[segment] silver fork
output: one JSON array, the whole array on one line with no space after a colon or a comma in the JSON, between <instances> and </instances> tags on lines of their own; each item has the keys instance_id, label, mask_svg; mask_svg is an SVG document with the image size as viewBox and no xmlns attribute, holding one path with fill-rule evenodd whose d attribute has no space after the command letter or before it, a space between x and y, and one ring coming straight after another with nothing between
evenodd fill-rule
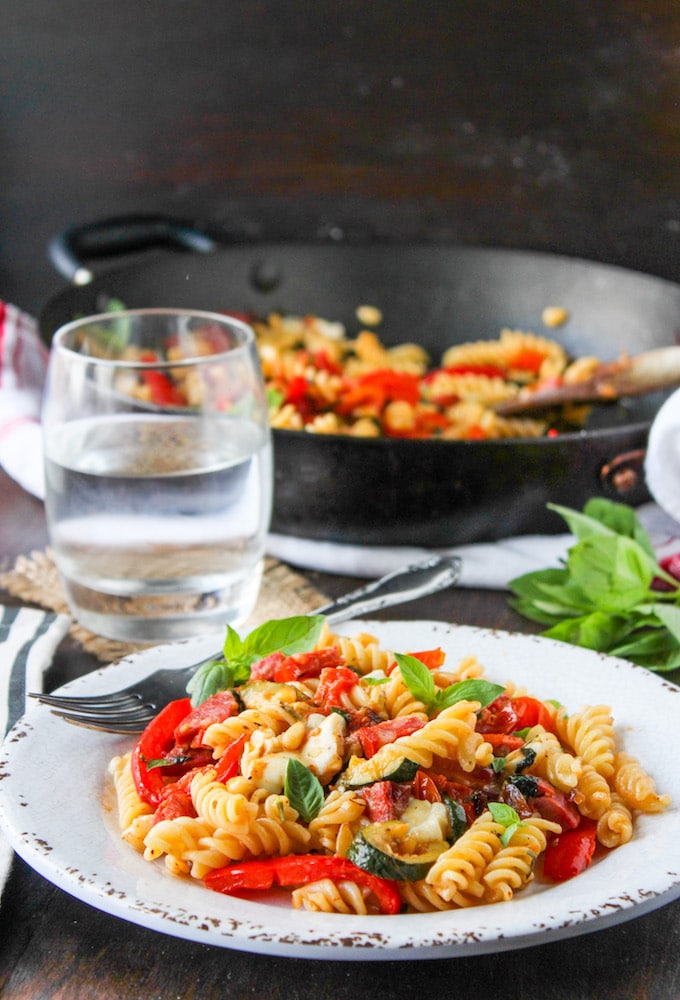
<instances>
[{"instance_id":1,"label":"silver fork","mask_svg":"<svg viewBox=\"0 0 680 1000\"><path fill-rule=\"evenodd\" d=\"M181 668L156 671L143 680L119 691L91 696L65 696L30 692L29 696L50 707L53 713L69 722L92 729L114 733L140 733L156 714L171 700L185 696L187 682L202 664L222 657L222 650L217 650L214 655ZM349 593L309 613L325 615L331 626L351 618L417 599L457 583L462 565L460 558L453 556L433 556L423 561L411 564Z\"/></svg>"}]
</instances>

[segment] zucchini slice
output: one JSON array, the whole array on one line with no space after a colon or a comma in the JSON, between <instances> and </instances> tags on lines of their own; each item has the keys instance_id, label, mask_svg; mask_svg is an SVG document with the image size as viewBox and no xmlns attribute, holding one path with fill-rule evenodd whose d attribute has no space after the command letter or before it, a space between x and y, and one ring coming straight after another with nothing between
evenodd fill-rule
<instances>
[{"instance_id":1,"label":"zucchini slice","mask_svg":"<svg viewBox=\"0 0 680 1000\"><path fill-rule=\"evenodd\" d=\"M436 860L450 845L445 841L428 842L422 845L422 850L412 853L405 850L403 840L409 836L409 825L399 820L371 824L361 829L347 851L347 858L359 867L376 876L390 880L413 882L423 879Z\"/></svg>"},{"instance_id":2,"label":"zucchini slice","mask_svg":"<svg viewBox=\"0 0 680 1000\"><path fill-rule=\"evenodd\" d=\"M365 759L352 755L339 781L348 788L357 789L381 781L408 782L414 779L419 766L418 764L404 757L393 761L388 765L381 764L377 757Z\"/></svg>"}]
</instances>

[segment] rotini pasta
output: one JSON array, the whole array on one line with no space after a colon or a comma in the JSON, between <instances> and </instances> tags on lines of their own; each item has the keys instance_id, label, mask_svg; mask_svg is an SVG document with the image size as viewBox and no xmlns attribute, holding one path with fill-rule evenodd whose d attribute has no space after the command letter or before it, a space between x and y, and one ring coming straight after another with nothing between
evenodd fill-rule
<instances>
[{"instance_id":1,"label":"rotini pasta","mask_svg":"<svg viewBox=\"0 0 680 1000\"><path fill-rule=\"evenodd\" d=\"M612 783L615 790L628 807L646 813L654 813L663 811L668 805L670 801L668 795L658 795L654 780L644 769L635 757L620 751L614 755L614 773L612 779Z\"/></svg>"},{"instance_id":2,"label":"rotini pasta","mask_svg":"<svg viewBox=\"0 0 680 1000\"><path fill-rule=\"evenodd\" d=\"M471 655L449 664L440 648L407 655L383 649L374 636L362 634L346 638L317 623L306 651L288 655L279 650L249 666L250 677L229 696L216 692L194 710L187 698L172 704L171 722L155 720L132 752L111 759L109 773L116 795L121 836L148 861L162 863L171 876L203 881L207 887L230 893L289 885L293 907L331 914L419 913L508 902L531 883L560 880L581 873L593 856L625 845L634 835L636 813L658 813L670 803L638 761L618 744L609 706L587 705L572 713L509 682L498 686L487 679L485 665ZM149 765L141 752L151 737L164 754Z\"/></svg>"},{"instance_id":3,"label":"rotini pasta","mask_svg":"<svg viewBox=\"0 0 680 1000\"><path fill-rule=\"evenodd\" d=\"M490 812L485 812L473 822L467 831L445 852L436 861L426 876L426 881L442 899L462 907L479 903L484 895L484 886L481 880L502 848L501 836L504 831L503 825L494 820Z\"/></svg>"},{"instance_id":4,"label":"rotini pasta","mask_svg":"<svg viewBox=\"0 0 680 1000\"><path fill-rule=\"evenodd\" d=\"M321 435L461 439L521 438L542 436L552 429L583 427L588 408L564 407L551 423L545 419L503 418L496 413L496 405L513 399L522 388L563 381L572 383L588 379L598 359L591 358L569 359L563 347L556 341L521 330L501 329L498 338L457 344L445 351L439 364L423 348L411 342L388 347L373 330L361 329L353 338L342 324L311 315L301 316L275 314L251 318L270 405L269 419L272 427ZM202 387L190 381L179 367L171 373L178 400L192 406L200 402ZM139 398L148 398L150 389L142 380L128 380L118 389ZM211 352L209 335L196 333L195 351ZM171 344L166 353L170 360L182 358L179 348ZM129 346L122 357L136 359L139 349Z\"/></svg>"}]
</instances>

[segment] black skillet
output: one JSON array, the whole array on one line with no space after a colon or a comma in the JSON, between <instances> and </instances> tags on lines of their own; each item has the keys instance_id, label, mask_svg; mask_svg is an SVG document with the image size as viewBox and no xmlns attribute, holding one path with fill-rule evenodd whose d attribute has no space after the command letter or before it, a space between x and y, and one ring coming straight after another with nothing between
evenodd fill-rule
<instances>
[{"instance_id":1,"label":"black skillet","mask_svg":"<svg viewBox=\"0 0 680 1000\"><path fill-rule=\"evenodd\" d=\"M42 335L48 343L56 328L77 315L100 312L113 297L130 307L170 306L266 314L271 311L314 314L344 322L350 335L360 328L354 312L359 305L376 305L385 317L378 331L385 343L415 341L426 347L435 363L451 343L496 338L504 326L558 338L572 355L594 354L605 360L679 342L680 328L680 285L617 267L546 253L434 243L358 245L289 242L222 246L200 230L157 217L138 217L107 221L67 232L53 242L50 255L63 274L72 279L84 259L153 243L178 245L198 252L176 254L165 249L126 266L112 268L84 285L67 287L47 304L40 317ZM476 441L361 439L275 430L275 487L272 531L311 538L376 545L416 545L439 547L530 533L563 531L563 521L545 508L548 501L579 508L593 495L604 495L635 505L649 499L640 467L650 423L664 396L658 393L596 408L585 430L552 438ZM541 317L546 306L563 306L569 318L558 330L544 328Z\"/></svg>"}]
</instances>

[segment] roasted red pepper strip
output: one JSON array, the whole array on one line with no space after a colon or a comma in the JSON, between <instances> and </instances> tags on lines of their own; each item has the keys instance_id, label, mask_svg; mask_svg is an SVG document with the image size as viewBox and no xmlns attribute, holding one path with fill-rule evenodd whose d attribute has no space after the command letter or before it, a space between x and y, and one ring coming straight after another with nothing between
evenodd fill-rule
<instances>
[{"instance_id":1,"label":"roasted red pepper strip","mask_svg":"<svg viewBox=\"0 0 680 1000\"><path fill-rule=\"evenodd\" d=\"M321 671L320 678L314 697L314 702L322 707L325 711L329 711L333 707L340 707L342 700L342 696L352 690L357 684L359 679L356 673L346 666L327 667Z\"/></svg>"},{"instance_id":2,"label":"roasted red pepper strip","mask_svg":"<svg viewBox=\"0 0 680 1000\"><path fill-rule=\"evenodd\" d=\"M441 648L439 647L433 649L411 653L412 656L417 659L430 669L436 669L444 664L445 660L445 654Z\"/></svg>"},{"instance_id":3,"label":"roasted red pepper strip","mask_svg":"<svg viewBox=\"0 0 680 1000\"><path fill-rule=\"evenodd\" d=\"M508 360L508 367L512 369L517 369L531 372L537 376L546 357L546 352L536 349L527 347L520 350L515 356Z\"/></svg>"},{"instance_id":4,"label":"roasted red pepper strip","mask_svg":"<svg viewBox=\"0 0 680 1000\"><path fill-rule=\"evenodd\" d=\"M468 375L468 374L493 378L505 379L505 373L503 369L497 366L480 364L478 365L471 364L469 365L456 365L447 367L443 369L447 374L454 375Z\"/></svg>"},{"instance_id":5,"label":"roasted red pepper strip","mask_svg":"<svg viewBox=\"0 0 680 1000\"><path fill-rule=\"evenodd\" d=\"M266 891L274 886L292 886L306 884L327 878L337 881L352 881L371 890L378 901L382 913L391 915L399 913L402 908L402 900L396 883L370 874L343 857L316 855L291 855L287 856L242 862L211 871L204 879L205 885L212 890L228 894L252 890Z\"/></svg>"},{"instance_id":6,"label":"roasted red pepper strip","mask_svg":"<svg viewBox=\"0 0 680 1000\"><path fill-rule=\"evenodd\" d=\"M515 736L511 734L499 733L484 733L484 740L490 744L494 749L494 756L503 756L523 746L525 741L520 737Z\"/></svg>"},{"instance_id":7,"label":"roasted red pepper strip","mask_svg":"<svg viewBox=\"0 0 680 1000\"><path fill-rule=\"evenodd\" d=\"M364 755L368 758L372 757L382 746L392 743L400 737L411 735L425 726L425 721L415 716L402 716L397 718L383 721L371 726L362 727L356 731L355 736L359 739Z\"/></svg>"},{"instance_id":8,"label":"roasted red pepper strip","mask_svg":"<svg viewBox=\"0 0 680 1000\"><path fill-rule=\"evenodd\" d=\"M476 727L477 731L484 734L491 733L502 733L509 734L519 729L516 710L513 703L508 695L502 694L481 710Z\"/></svg>"},{"instance_id":9,"label":"roasted red pepper strip","mask_svg":"<svg viewBox=\"0 0 680 1000\"><path fill-rule=\"evenodd\" d=\"M215 780L221 782L225 782L229 779L239 774L241 753L248 737L248 733L243 733L227 747L225 751L220 758L216 768Z\"/></svg>"},{"instance_id":10,"label":"roasted red pepper strip","mask_svg":"<svg viewBox=\"0 0 680 1000\"><path fill-rule=\"evenodd\" d=\"M421 768L416 773L413 788L413 794L414 798L427 801L432 803L442 801L442 796L434 779Z\"/></svg>"},{"instance_id":11,"label":"roasted red pepper strip","mask_svg":"<svg viewBox=\"0 0 680 1000\"><path fill-rule=\"evenodd\" d=\"M583 819L576 829L568 830L558 835L554 841L548 845L543 856L543 874L549 880L555 882L562 882L582 873L590 864L596 845L597 825L594 821Z\"/></svg>"},{"instance_id":12,"label":"roasted red pepper strip","mask_svg":"<svg viewBox=\"0 0 680 1000\"><path fill-rule=\"evenodd\" d=\"M556 734L555 724L549 711L539 699L525 696L511 698L511 706L517 717L514 729L519 730L541 724L546 730Z\"/></svg>"},{"instance_id":13,"label":"roasted red pepper strip","mask_svg":"<svg viewBox=\"0 0 680 1000\"><path fill-rule=\"evenodd\" d=\"M189 698L182 698L171 702L160 711L144 730L134 748L131 758L131 768L137 792L142 800L155 807L160 803L164 786L163 768L148 769L146 762L165 757L175 744L174 731L180 722L191 710L191 702Z\"/></svg>"}]
</instances>

